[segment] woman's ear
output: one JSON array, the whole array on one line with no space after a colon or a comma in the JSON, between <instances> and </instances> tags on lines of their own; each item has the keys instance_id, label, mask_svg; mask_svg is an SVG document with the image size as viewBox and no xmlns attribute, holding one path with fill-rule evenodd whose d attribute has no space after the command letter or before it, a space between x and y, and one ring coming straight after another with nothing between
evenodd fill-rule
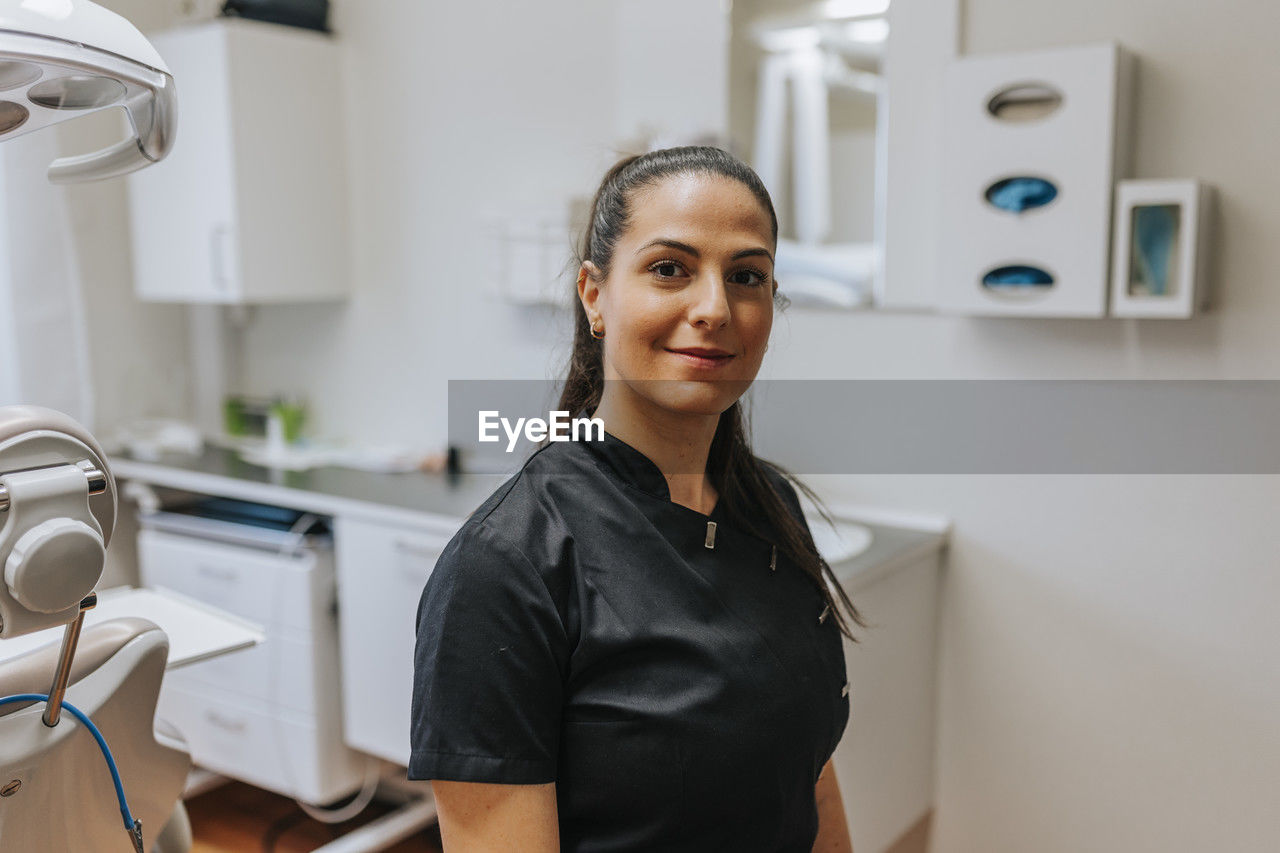
<instances>
[{"instance_id":1,"label":"woman's ear","mask_svg":"<svg viewBox=\"0 0 1280 853\"><path fill-rule=\"evenodd\" d=\"M580 300L589 315L595 308L595 304L599 294L599 268L590 261L584 261L580 267L577 279L577 292Z\"/></svg>"}]
</instances>

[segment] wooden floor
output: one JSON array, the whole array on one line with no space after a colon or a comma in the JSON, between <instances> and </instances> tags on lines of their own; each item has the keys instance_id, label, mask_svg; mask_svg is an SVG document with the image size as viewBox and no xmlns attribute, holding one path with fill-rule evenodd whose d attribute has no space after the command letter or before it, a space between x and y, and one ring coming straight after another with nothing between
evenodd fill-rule
<instances>
[{"instance_id":1,"label":"wooden floor","mask_svg":"<svg viewBox=\"0 0 1280 853\"><path fill-rule=\"evenodd\" d=\"M310 818L290 799L238 782L230 782L185 801L195 839L190 853L300 853L313 850L393 809L393 805L373 803L360 815L348 822L331 825ZM443 853L438 828L434 826L387 849L391 853Z\"/></svg>"},{"instance_id":2,"label":"wooden floor","mask_svg":"<svg viewBox=\"0 0 1280 853\"><path fill-rule=\"evenodd\" d=\"M326 844L339 836L392 810L395 806L374 802L357 818L341 824L329 825L310 818L291 800L239 782L231 782L185 801L195 838L190 853L304 853ZM932 812L924 816L894 844L888 853L923 853L928 849ZM387 849L391 853L443 853L438 827L434 826Z\"/></svg>"}]
</instances>

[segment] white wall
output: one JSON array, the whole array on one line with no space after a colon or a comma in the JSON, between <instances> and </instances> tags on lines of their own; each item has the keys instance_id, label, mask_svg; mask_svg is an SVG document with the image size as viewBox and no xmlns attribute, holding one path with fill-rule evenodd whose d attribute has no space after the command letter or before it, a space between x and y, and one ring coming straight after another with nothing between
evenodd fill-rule
<instances>
[{"instance_id":1,"label":"white wall","mask_svg":"<svg viewBox=\"0 0 1280 853\"><path fill-rule=\"evenodd\" d=\"M945 572L934 853L1135 853L1139 851L1270 851L1276 846L1275 794L1280 788L1280 669L1274 604L1280 597L1278 573L1280 490L1276 477L862 476L839 482L829 477L807 478L825 493L875 505L947 512L956 528Z\"/></svg>"}]
</instances>

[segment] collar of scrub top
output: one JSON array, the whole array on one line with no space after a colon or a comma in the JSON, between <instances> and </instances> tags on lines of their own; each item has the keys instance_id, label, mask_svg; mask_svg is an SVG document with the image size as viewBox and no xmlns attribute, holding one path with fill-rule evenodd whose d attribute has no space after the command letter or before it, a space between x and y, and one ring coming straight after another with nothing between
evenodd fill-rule
<instances>
[{"instance_id":1,"label":"collar of scrub top","mask_svg":"<svg viewBox=\"0 0 1280 853\"><path fill-rule=\"evenodd\" d=\"M590 440L579 442L591 450L595 456L605 462L620 478L644 492L662 500L672 502L667 480L658 466L643 453L605 430L603 441ZM709 517L685 506L690 512L705 518L719 518L722 501L718 500ZM591 417L591 413L583 411L574 417Z\"/></svg>"},{"instance_id":2,"label":"collar of scrub top","mask_svg":"<svg viewBox=\"0 0 1280 853\"><path fill-rule=\"evenodd\" d=\"M667 481L657 464L640 451L605 430L604 439L578 442L584 446L622 481L688 515L690 519L706 523L704 547L715 549L719 527L732 526L737 534L746 536L767 547L765 558L771 571L777 568L777 548L775 542L744 526L731 524L726 503L721 495L709 516L672 501ZM583 410L573 417L590 417L592 413Z\"/></svg>"},{"instance_id":3,"label":"collar of scrub top","mask_svg":"<svg viewBox=\"0 0 1280 853\"><path fill-rule=\"evenodd\" d=\"M617 475L629 484L654 497L666 501L671 500L668 483L658 466L640 451L606 431L603 441L586 441L582 442L599 458L605 462Z\"/></svg>"}]
</instances>

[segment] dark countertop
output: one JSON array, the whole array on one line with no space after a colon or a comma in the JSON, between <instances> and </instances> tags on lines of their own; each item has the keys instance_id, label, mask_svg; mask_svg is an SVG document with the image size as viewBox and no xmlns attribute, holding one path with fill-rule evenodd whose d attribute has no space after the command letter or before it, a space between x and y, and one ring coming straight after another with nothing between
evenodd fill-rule
<instances>
[{"instance_id":1,"label":"dark countertop","mask_svg":"<svg viewBox=\"0 0 1280 853\"><path fill-rule=\"evenodd\" d=\"M154 485L272 503L312 511L335 514L354 509L364 516L382 507L396 515L407 513L454 519L465 518L507 479L507 475L486 474L380 473L333 466L319 467L304 471L286 471L270 469L244 461L231 449L207 446L199 456L169 453L154 461L140 461L120 452L110 458L117 478L139 480Z\"/></svg>"},{"instance_id":2,"label":"dark countertop","mask_svg":"<svg viewBox=\"0 0 1280 853\"><path fill-rule=\"evenodd\" d=\"M507 479L509 474L483 474L379 473L332 466L300 471L277 471L243 461L234 450L208 445L200 455L168 454L155 461L138 461L121 452L110 457L113 473L121 479L136 480L157 486L279 505L323 514L445 529L454 528ZM948 538L944 532L858 520L857 513L841 513L838 506L831 507L838 520L862 525L872 530L871 544L854 558L832 567L848 591L871 583L927 553L942 549Z\"/></svg>"}]
</instances>

